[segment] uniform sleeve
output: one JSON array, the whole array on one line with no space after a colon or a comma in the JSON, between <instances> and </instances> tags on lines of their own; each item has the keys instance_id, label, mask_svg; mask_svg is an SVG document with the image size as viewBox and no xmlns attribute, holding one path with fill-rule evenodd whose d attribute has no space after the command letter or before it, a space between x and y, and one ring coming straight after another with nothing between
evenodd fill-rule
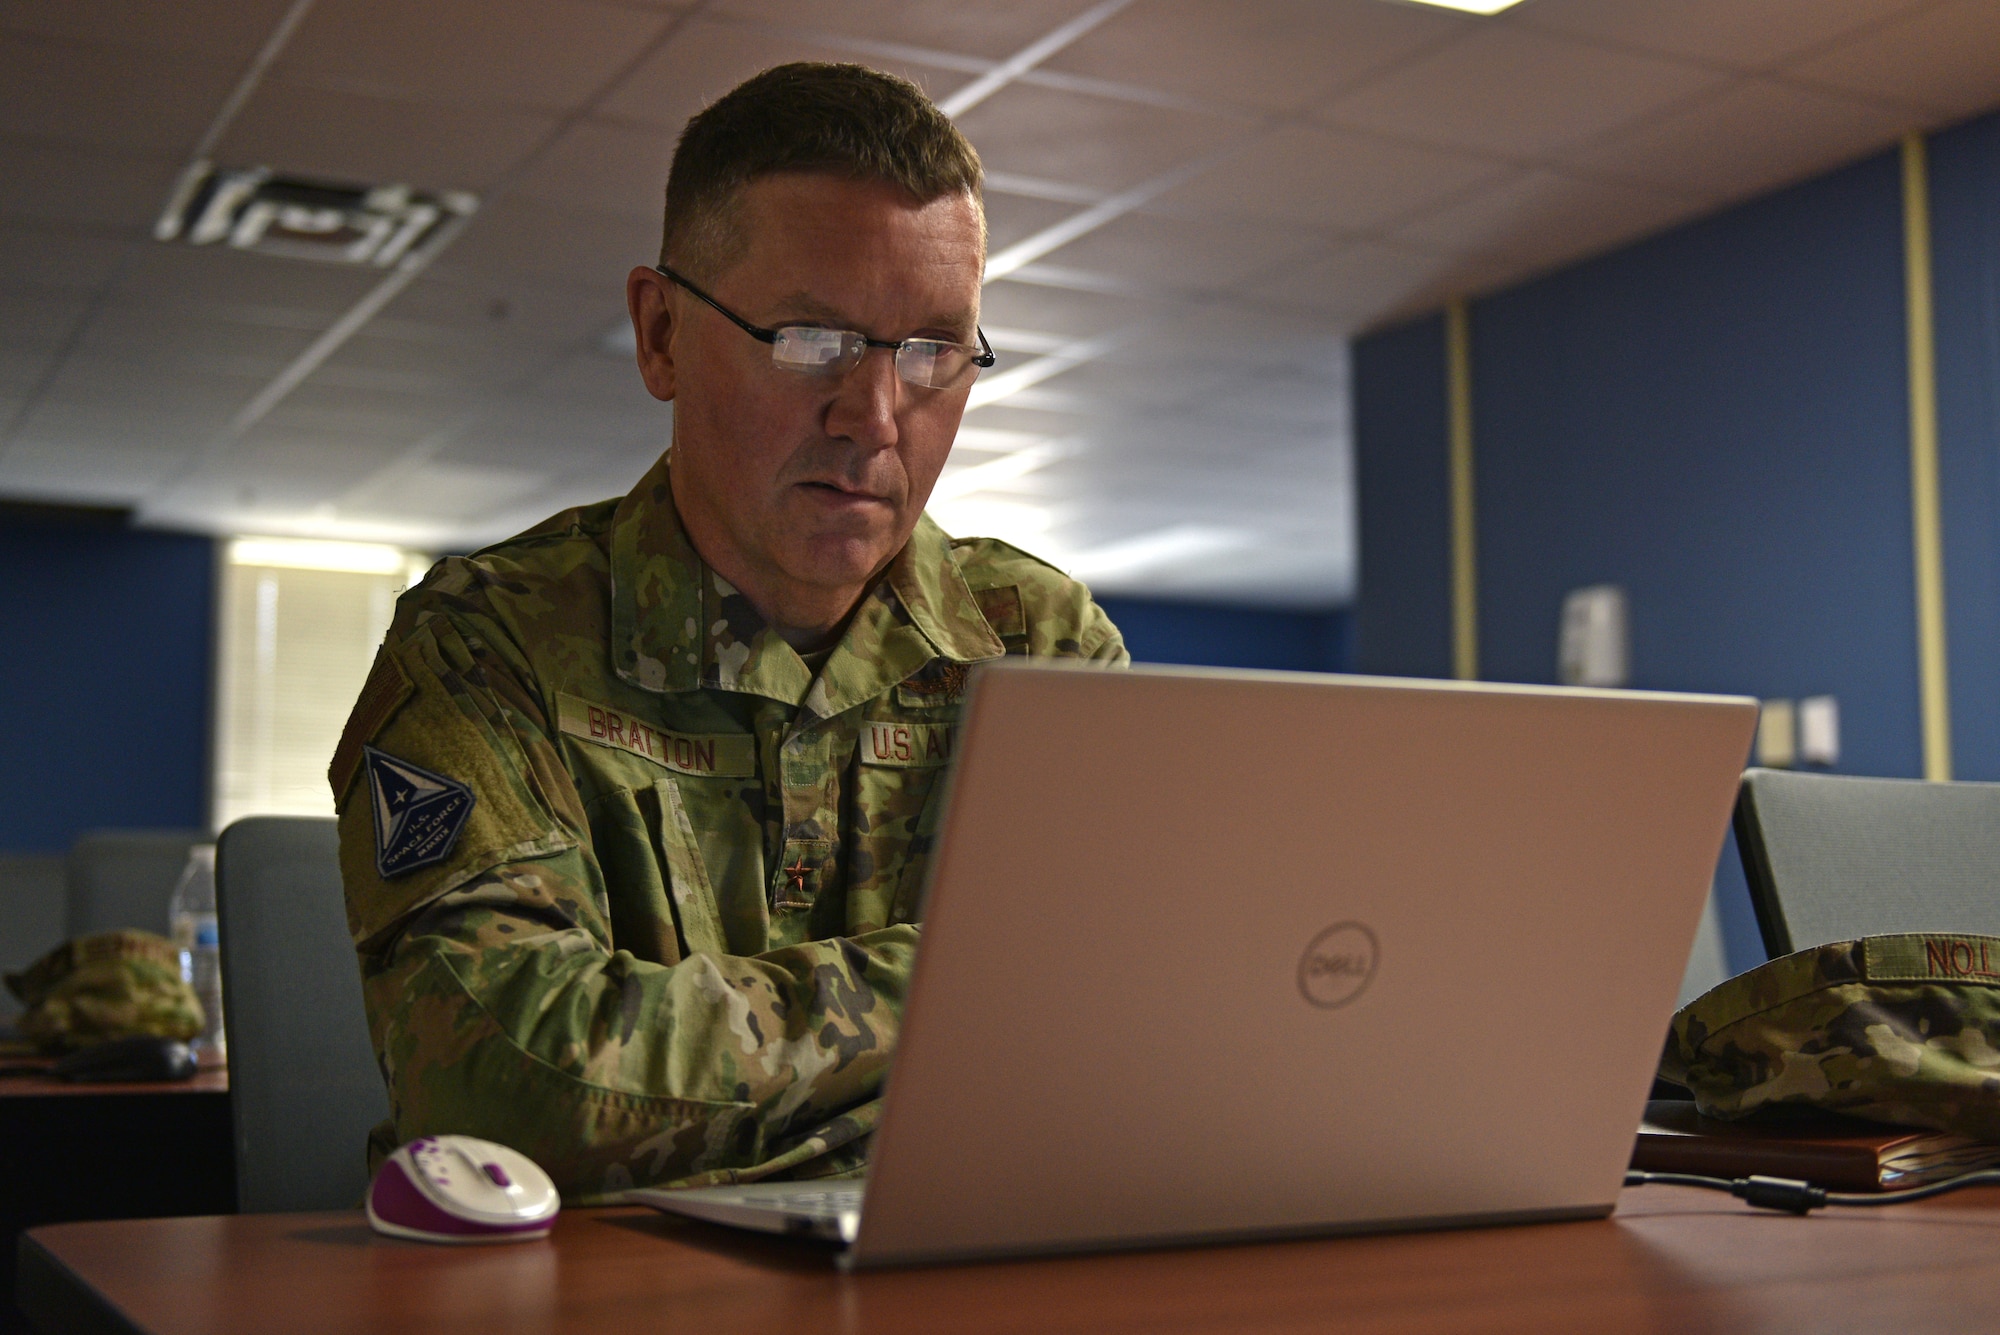
<instances>
[{"instance_id":1,"label":"uniform sleeve","mask_svg":"<svg viewBox=\"0 0 2000 1335\"><path fill-rule=\"evenodd\" d=\"M522 661L476 619L435 614L399 616L333 767L350 926L359 954L370 1028L391 1096L395 1141L455 1131L506 1143L540 1162L571 1202L600 1200L637 1184L731 1181L783 1172L805 1175L858 1163L899 1026L918 934L909 926L783 948L752 958L700 953L666 966L614 948L605 883L582 810ZM398 829L376 775L417 774L422 795L462 784L472 799L442 859L410 869L394 859L434 853Z\"/></svg>"}]
</instances>

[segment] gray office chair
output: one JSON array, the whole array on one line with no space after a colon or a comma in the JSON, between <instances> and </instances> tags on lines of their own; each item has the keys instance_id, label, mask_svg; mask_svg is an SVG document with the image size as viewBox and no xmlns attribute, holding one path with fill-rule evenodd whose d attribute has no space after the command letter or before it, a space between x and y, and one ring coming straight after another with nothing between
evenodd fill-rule
<instances>
[{"instance_id":1,"label":"gray office chair","mask_svg":"<svg viewBox=\"0 0 2000 1335\"><path fill-rule=\"evenodd\" d=\"M65 860L61 854L0 854L0 972L18 972L63 942L67 934ZM13 994L0 987L0 1027L10 1024L20 1009Z\"/></svg>"},{"instance_id":2,"label":"gray office chair","mask_svg":"<svg viewBox=\"0 0 2000 1335\"><path fill-rule=\"evenodd\" d=\"M252 817L231 824L218 841L218 904L239 1210L249 1212L343 1209L358 1206L367 1186L366 1140L369 1129L388 1115L388 1102L365 1022L358 970L345 919L335 823L332 819Z\"/></svg>"},{"instance_id":3,"label":"gray office chair","mask_svg":"<svg viewBox=\"0 0 2000 1335\"><path fill-rule=\"evenodd\" d=\"M1874 934L1925 931L2000 934L2000 783L1933 783L1753 769L1745 773L1734 818L1738 844L1765 947L1772 958L1820 944Z\"/></svg>"},{"instance_id":4,"label":"gray office chair","mask_svg":"<svg viewBox=\"0 0 2000 1335\"><path fill-rule=\"evenodd\" d=\"M203 831L171 829L102 829L83 832L73 843L67 860L67 934L71 937L131 928L167 935L169 902L194 845L210 841Z\"/></svg>"}]
</instances>

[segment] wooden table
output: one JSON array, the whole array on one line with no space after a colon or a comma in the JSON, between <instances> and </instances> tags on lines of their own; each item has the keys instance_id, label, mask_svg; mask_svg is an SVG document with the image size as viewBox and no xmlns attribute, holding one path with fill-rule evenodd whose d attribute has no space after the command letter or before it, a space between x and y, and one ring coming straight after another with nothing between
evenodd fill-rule
<instances>
[{"instance_id":1,"label":"wooden table","mask_svg":"<svg viewBox=\"0 0 2000 1335\"><path fill-rule=\"evenodd\" d=\"M41 1074L0 1076L0 1099L15 1098L157 1095L228 1095L228 1075L226 1069L201 1070L186 1080L131 1082L78 1082Z\"/></svg>"},{"instance_id":2,"label":"wooden table","mask_svg":"<svg viewBox=\"0 0 2000 1335\"><path fill-rule=\"evenodd\" d=\"M1627 1190L1611 1220L1470 1231L1316 1240L839 1275L818 1245L757 1238L635 1209L566 1211L547 1242L454 1248L380 1240L356 1214L236 1216L56 1225L33 1230L21 1246L21 1304L48 1331L257 1332L664 1331L851 1335L862 1332L1440 1332L1957 1331L1990 1325L2000 1290L2000 1188L1885 1210L1829 1212L1803 1218L1752 1212L1728 1198L1674 1187Z\"/></svg>"},{"instance_id":3,"label":"wooden table","mask_svg":"<svg viewBox=\"0 0 2000 1335\"><path fill-rule=\"evenodd\" d=\"M203 1071L187 1081L104 1084L67 1082L43 1075L0 1076L0 1291L0 1333L22 1329L13 1306L15 1239L24 1228L57 1221L216 1213L234 1209L233 1147L226 1070Z\"/></svg>"}]
</instances>

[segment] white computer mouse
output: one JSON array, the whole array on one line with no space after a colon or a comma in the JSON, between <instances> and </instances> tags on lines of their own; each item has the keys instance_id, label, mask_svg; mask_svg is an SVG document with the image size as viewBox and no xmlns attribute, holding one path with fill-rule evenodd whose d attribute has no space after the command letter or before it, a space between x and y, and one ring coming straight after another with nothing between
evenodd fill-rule
<instances>
[{"instance_id":1,"label":"white computer mouse","mask_svg":"<svg viewBox=\"0 0 2000 1335\"><path fill-rule=\"evenodd\" d=\"M399 1148L380 1166L368 1193L366 1206L369 1222L377 1232L394 1237L434 1242L465 1243L530 1240L546 1237L560 1207L560 1196L548 1175L530 1158L505 1146L461 1134L420 1138Z\"/></svg>"}]
</instances>

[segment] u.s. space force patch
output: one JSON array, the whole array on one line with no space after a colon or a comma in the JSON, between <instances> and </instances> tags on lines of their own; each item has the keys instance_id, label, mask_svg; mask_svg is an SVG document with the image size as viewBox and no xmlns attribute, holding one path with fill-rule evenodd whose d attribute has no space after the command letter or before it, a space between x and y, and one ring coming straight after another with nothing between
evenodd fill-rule
<instances>
[{"instance_id":1,"label":"u.s. space force patch","mask_svg":"<svg viewBox=\"0 0 2000 1335\"><path fill-rule=\"evenodd\" d=\"M446 859L474 807L475 798L469 786L369 747L363 747L376 835L376 861L380 875L387 880Z\"/></svg>"}]
</instances>

